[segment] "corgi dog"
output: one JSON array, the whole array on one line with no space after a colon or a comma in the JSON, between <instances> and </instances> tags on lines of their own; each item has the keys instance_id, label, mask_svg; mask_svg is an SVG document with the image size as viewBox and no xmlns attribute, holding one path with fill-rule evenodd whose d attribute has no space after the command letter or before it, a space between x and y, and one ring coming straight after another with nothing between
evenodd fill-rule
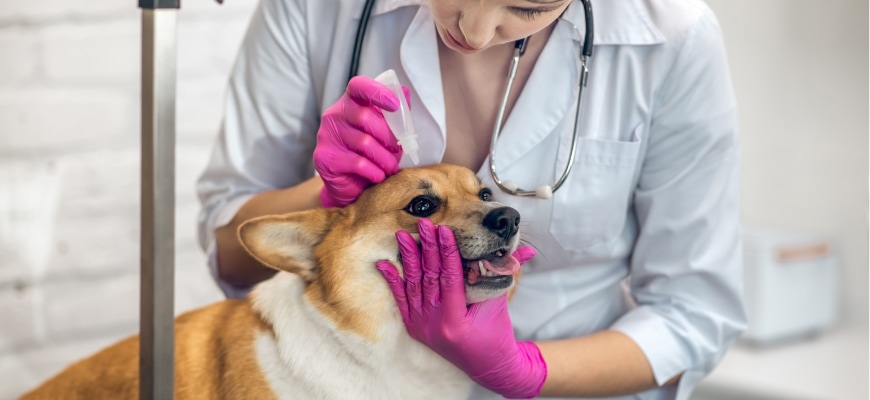
<instances>
[{"instance_id":1,"label":"corgi dog","mask_svg":"<svg viewBox=\"0 0 870 400\"><path fill-rule=\"evenodd\" d=\"M356 202L344 208L317 209L252 219L239 226L239 236L247 251L262 263L279 271L274 277L255 286L246 299L230 299L179 315L175 321L175 399L466 399L473 382L456 367L408 335L392 293L375 265L378 260L389 260L401 274L402 268L395 233L401 229L416 234L418 218L427 218L437 225L447 225L453 230L463 262L467 302L473 303L503 295L514 287L520 264L512 255L519 243L519 212L492 201L492 194L469 169L452 165L442 164L404 169L362 193ZM132 399L138 397L138 336L130 337L74 364L29 393L22 399Z\"/></svg>"}]
</instances>

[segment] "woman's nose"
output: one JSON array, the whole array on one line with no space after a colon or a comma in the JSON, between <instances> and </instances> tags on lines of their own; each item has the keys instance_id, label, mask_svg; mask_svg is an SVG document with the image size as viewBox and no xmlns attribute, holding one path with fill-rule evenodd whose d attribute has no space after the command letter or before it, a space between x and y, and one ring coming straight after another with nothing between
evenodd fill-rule
<instances>
[{"instance_id":1,"label":"woman's nose","mask_svg":"<svg viewBox=\"0 0 870 400\"><path fill-rule=\"evenodd\" d=\"M492 40L496 31L497 23L495 12L477 9L470 9L463 13L459 21L459 28L464 37L465 42L470 46L476 49L480 49L486 47Z\"/></svg>"}]
</instances>

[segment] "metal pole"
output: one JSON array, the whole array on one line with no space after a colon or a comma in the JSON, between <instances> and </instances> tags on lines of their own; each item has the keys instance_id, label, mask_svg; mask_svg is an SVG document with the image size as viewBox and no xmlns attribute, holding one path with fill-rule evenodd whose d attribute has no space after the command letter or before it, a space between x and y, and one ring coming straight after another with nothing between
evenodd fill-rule
<instances>
[{"instance_id":1,"label":"metal pole","mask_svg":"<svg viewBox=\"0 0 870 400\"><path fill-rule=\"evenodd\" d=\"M139 398L143 400L172 399L174 391L174 270L175 103L176 65L176 18L180 0L139 0L139 6L142 10L141 141L141 178L140 333Z\"/></svg>"}]
</instances>

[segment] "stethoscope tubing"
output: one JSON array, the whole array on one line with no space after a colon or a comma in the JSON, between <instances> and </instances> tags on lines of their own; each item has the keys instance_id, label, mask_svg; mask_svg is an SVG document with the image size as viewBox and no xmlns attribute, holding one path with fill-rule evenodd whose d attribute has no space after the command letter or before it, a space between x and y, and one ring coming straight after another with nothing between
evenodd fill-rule
<instances>
[{"instance_id":1,"label":"stethoscope tubing","mask_svg":"<svg viewBox=\"0 0 870 400\"><path fill-rule=\"evenodd\" d=\"M588 78L588 61L592 54L594 38L594 30L591 0L580 0L584 9L585 29L585 35L581 55L581 67L572 139L568 160L562 173L552 186L541 186L534 191L520 189L512 181L502 182L497 173L496 146L498 137L501 131L502 123L521 56L524 54L529 38L524 38L516 41L514 52L509 69L504 93L500 103L490 145L490 171L494 182L499 189L508 194L526 197L550 198L554 192L564 184L574 165L580 128L583 94ZM350 65L349 80L358 74L360 56L371 13L375 0L366 0L363 9L355 38Z\"/></svg>"},{"instance_id":2,"label":"stethoscope tubing","mask_svg":"<svg viewBox=\"0 0 870 400\"><path fill-rule=\"evenodd\" d=\"M350 65L348 81L358 74L360 57L365 35L367 31L368 23L370 19L371 13L375 0L367 0L363 8L355 38Z\"/></svg>"}]
</instances>

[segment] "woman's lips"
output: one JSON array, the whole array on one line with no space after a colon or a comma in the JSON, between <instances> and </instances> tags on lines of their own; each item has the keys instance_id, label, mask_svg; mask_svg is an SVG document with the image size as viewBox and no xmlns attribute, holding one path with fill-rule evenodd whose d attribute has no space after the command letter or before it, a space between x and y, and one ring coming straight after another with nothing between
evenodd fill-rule
<instances>
[{"instance_id":1,"label":"woman's lips","mask_svg":"<svg viewBox=\"0 0 870 400\"><path fill-rule=\"evenodd\" d=\"M453 45L462 49L470 51L476 51L477 49L470 46L460 41L453 36L450 32L445 29L445 32L448 39L451 43Z\"/></svg>"}]
</instances>

